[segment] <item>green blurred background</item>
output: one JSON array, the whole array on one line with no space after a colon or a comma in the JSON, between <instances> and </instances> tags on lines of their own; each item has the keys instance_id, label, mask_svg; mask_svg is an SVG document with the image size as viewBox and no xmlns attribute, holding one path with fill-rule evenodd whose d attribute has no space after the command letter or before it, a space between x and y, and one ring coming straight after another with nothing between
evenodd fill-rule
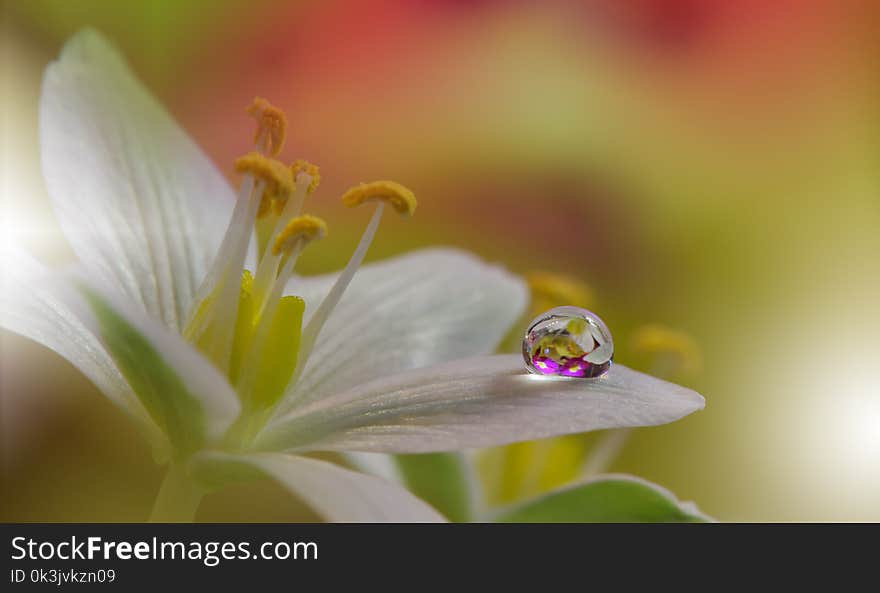
<instances>
[{"instance_id":1,"label":"green blurred background","mask_svg":"<svg viewBox=\"0 0 880 593\"><path fill-rule=\"evenodd\" d=\"M459 245L521 273L547 269L589 283L597 309L618 337L647 322L660 322L689 333L702 349L702 370L684 381L707 396L707 410L668 426L637 430L611 469L656 481L719 519L738 521L880 521L880 68L880 5L869 0L609 0L528 2L451 0L283 2L279 0L5 0L2 43L3 239L21 242L44 259L61 263L70 255L56 231L40 176L35 116L42 70L68 36L85 25L95 26L123 49L136 71L220 166L230 173L233 159L248 148L250 123L241 110L257 94L287 109L292 129L283 157L308 159L321 165L322 187L314 209L334 227L321 248L306 253L301 270L312 273L344 264L365 221L338 206L335 196L356 181L390 177L413 188L421 201L413 221L385 225L368 257L374 260L428 244ZM2 520L144 520L161 477L146 447L90 383L54 354L12 334L2 333ZM311 516L270 484L235 488L206 498L199 520L309 520Z\"/></svg>"}]
</instances>

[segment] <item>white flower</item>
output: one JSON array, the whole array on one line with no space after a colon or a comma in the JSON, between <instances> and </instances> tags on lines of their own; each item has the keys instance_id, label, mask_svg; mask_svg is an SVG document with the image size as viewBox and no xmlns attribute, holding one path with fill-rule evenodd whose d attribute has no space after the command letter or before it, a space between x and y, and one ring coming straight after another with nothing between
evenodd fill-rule
<instances>
[{"instance_id":1,"label":"white flower","mask_svg":"<svg viewBox=\"0 0 880 593\"><path fill-rule=\"evenodd\" d=\"M293 169L291 188L259 168L278 165L261 154L238 166L244 173L238 198L208 159L131 74L120 56L95 32L77 34L46 72L39 111L44 174L57 218L80 262L70 272L51 272L15 245L4 249L3 326L45 344L73 363L137 424L170 468L154 511L154 519L190 519L204 488L259 474L274 477L331 521L434 521L443 517L397 484L295 453L319 451L402 453L457 450L595 429L668 423L703 407L699 394L616 365L607 377L592 381L538 378L527 374L518 355L488 355L525 306L526 292L520 279L456 250L433 248L358 269L383 212L381 201L349 265L341 274L309 278L291 276L298 251L324 231L321 221L296 216L317 179L315 170L301 163ZM259 205L279 208L262 219L275 227L279 250L266 249L260 261L250 243ZM271 154L281 139L264 121L256 147ZM379 187L398 209L406 209L407 190L384 182ZM351 203L378 196L363 185L346 196ZM255 272L254 280L241 280L244 267Z\"/></svg>"}]
</instances>

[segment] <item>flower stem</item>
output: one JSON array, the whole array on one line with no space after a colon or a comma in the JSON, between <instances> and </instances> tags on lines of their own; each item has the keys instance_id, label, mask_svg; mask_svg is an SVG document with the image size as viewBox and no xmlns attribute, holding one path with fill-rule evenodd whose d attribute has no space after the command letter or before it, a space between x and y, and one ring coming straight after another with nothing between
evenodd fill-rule
<instances>
[{"instance_id":1,"label":"flower stem","mask_svg":"<svg viewBox=\"0 0 880 593\"><path fill-rule=\"evenodd\" d=\"M150 518L150 522L190 522L194 521L196 511L204 493L188 476L183 466L176 464L171 464L159 490Z\"/></svg>"}]
</instances>

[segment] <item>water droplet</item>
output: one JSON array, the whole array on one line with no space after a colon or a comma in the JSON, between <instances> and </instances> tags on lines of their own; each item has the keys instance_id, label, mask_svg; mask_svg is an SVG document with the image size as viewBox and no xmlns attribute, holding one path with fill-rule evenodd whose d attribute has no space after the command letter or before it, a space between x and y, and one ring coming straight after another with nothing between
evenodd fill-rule
<instances>
[{"instance_id":1,"label":"water droplet","mask_svg":"<svg viewBox=\"0 0 880 593\"><path fill-rule=\"evenodd\" d=\"M613 341L610 333L603 321L595 314L585 309L571 306L564 306L551 309L535 318L530 324L523 339L522 349L525 362L529 371L536 374L588 378L601 376L610 369L613 357Z\"/></svg>"}]
</instances>

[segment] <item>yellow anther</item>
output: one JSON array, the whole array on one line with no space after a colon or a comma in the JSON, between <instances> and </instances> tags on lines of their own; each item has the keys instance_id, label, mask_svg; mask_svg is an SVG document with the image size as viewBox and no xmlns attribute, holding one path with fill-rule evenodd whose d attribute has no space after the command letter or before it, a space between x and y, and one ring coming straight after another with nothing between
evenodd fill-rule
<instances>
[{"instance_id":1,"label":"yellow anther","mask_svg":"<svg viewBox=\"0 0 880 593\"><path fill-rule=\"evenodd\" d=\"M273 245L273 254L278 255L285 251L289 251L295 247L299 242L308 243L315 240L323 238L327 232L327 226L324 220L314 216L308 215L303 215L290 220L282 231L277 235Z\"/></svg>"},{"instance_id":2,"label":"yellow anther","mask_svg":"<svg viewBox=\"0 0 880 593\"><path fill-rule=\"evenodd\" d=\"M274 156L279 154L283 147L286 135L287 121L285 114L278 108L270 104L267 100L258 97L246 108L247 113L255 118L257 122L257 126L254 137L254 141L267 155Z\"/></svg>"},{"instance_id":3,"label":"yellow anther","mask_svg":"<svg viewBox=\"0 0 880 593\"><path fill-rule=\"evenodd\" d=\"M540 271L526 274L526 280L531 292L531 304L532 314L536 315L554 307L569 305L583 307L592 307L593 297L592 291L588 285L576 279L563 275Z\"/></svg>"},{"instance_id":4,"label":"yellow anther","mask_svg":"<svg viewBox=\"0 0 880 593\"><path fill-rule=\"evenodd\" d=\"M262 217L270 211L273 200L282 202L288 198L293 191L294 187L292 175L289 168L279 161L270 158L255 152L251 152L237 159L235 166L237 172L244 173L249 173L266 184L263 192L257 216Z\"/></svg>"},{"instance_id":5,"label":"yellow anther","mask_svg":"<svg viewBox=\"0 0 880 593\"><path fill-rule=\"evenodd\" d=\"M264 192L259 205L256 216L258 219L262 219L266 217L269 213L273 211L277 211L277 209L273 208L273 204L279 201L268 197L267 193Z\"/></svg>"},{"instance_id":6,"label":"yellow anther","mask_svg":"<svg viewBox=\"0 0 880 593\"><path fill-rule=\"evenodd\" d=\"M298 175L303 174L308 175L310 181L306 191L307 195L313 193L319 184L320 180L319 167L304 160L298 159L291 164L290 169L294 183L296 183ZM280 215L285 207L286 200L274 200L273 205L274 211L276 215Z\"/></svg>"},{"instance_id":7,"label":"yellow anther","mask_svg":"<svg viewBox=\"0 0 880 593\"><path fill-rule=\"evenodd\" d=\"M657 324L649 324L641 327L636 330L631 339L631 348L634 353L654 357L658 363L667 367L672 366L668 371L672 373L676 372L691 373L698 372L702 365L702 358L699 346L692 337L681 331Z\"/></svg>"},{"instance_id":8,"label":"yellow anther","mask_svg":"<svg viewBox=\"0 0 880 593\"><path fill-rule=\"evenodd\" d=\"M417 205L415 195L407 188L393 181L376 181L369 183L363 183L348 190L342 197L343 204L349 207L355 207L369 201L383 201L388 203L399 213L405 215L412 215Z\"/></svg>"},{"instance_id":9,"label":"yellow anther","mask_svg":"<svg viewBox=\"0 0 880 593\"><path fill-rule=\"evenodd\" d=\"M315 165L299 158L290 165L291 171L294 181L296 181L297 176L301 173L307 174L312 179L307 189L307 193L311 194L316 190L319 184L320 180L319 168Z\"/></svg>"}]
</instances>

